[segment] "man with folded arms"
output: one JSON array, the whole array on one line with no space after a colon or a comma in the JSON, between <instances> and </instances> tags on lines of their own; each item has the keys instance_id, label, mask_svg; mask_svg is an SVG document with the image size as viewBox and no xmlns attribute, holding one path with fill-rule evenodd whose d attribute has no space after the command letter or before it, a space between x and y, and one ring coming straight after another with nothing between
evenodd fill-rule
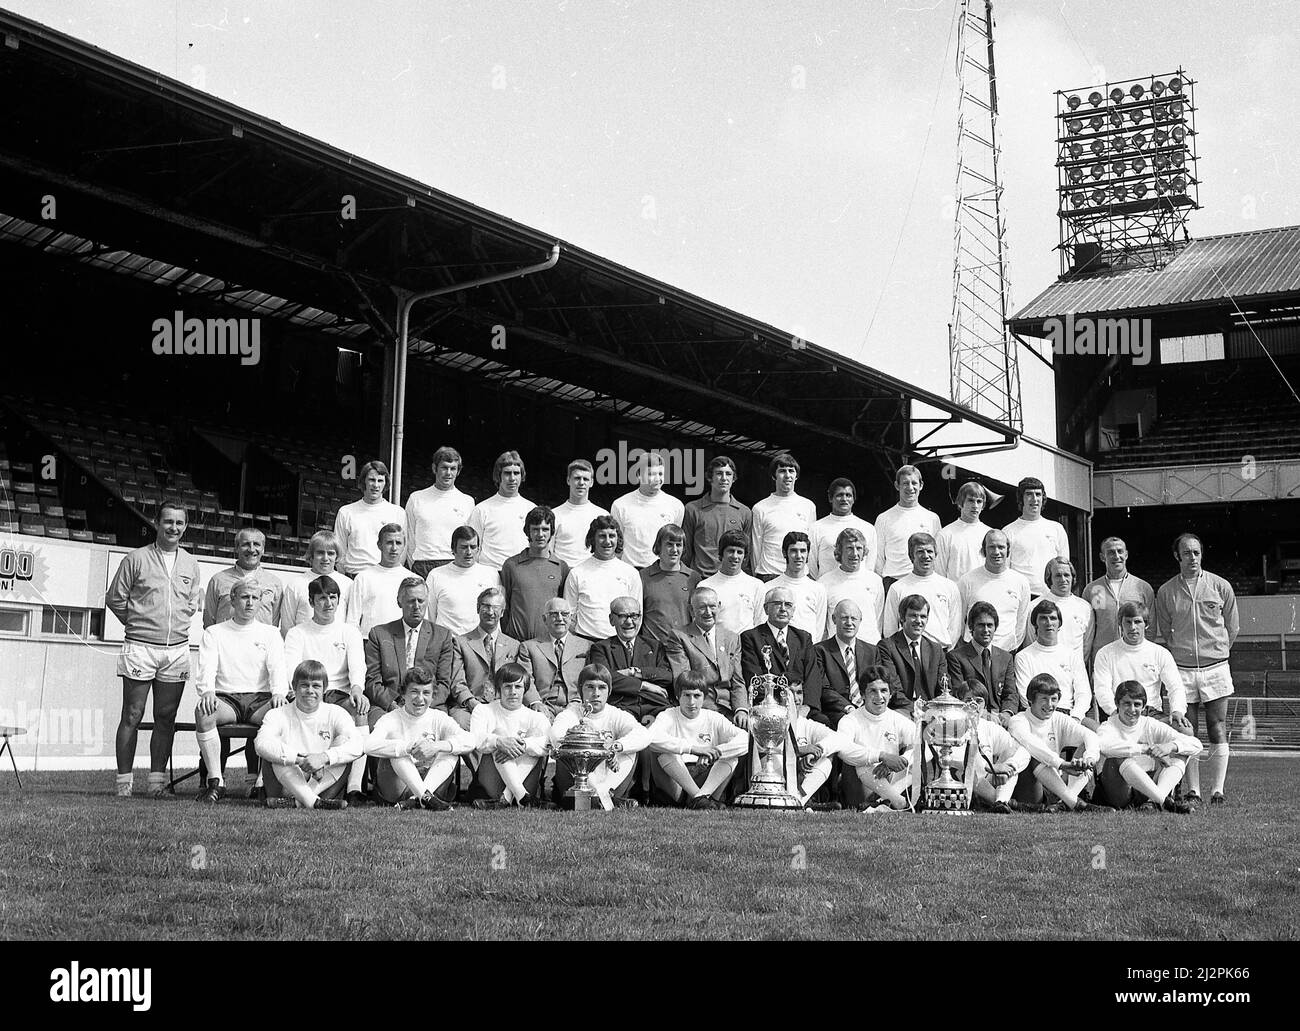
<instances>
[{"instance_id":1,"label":"man with folded arms","mask_svg":"<svg viewBox=\"0 0 1300 1031\"><path fill-rule=\"evenodd\" d=\"M1090 665L1101 648L1118 638L1119 607L1129 601L1143 603L1150 614L1155 612L1155 591L1146 581L1129 573L1127 569L1128 551L1125 542L1117 537L1107 537L1100 545L1100 557L1106 566L1103 574L1085 587L1081 595L1093 610L1095 630L1092 645L1092 654L1086 658ZM1147 632L1149 637L1155 634L1149 618Z\"/></svg>"},{"instance_id":2,"label":"man with folded arms","mask_svg":"<svg viewBox=\"0 0 1300 1031\"><path fill-rule=\"evenodd\" d=\"M547 716L525 706L524 699L529 686L529 676L524 667L511 661L497 669L494 678L495 700L477 707L471 719L470 735L473 739L477 763L475 771L476 793L486 796L474 802L476 808L495 808L515 805L547 807L539 801L541 778L545 771L551 724Z\"/></svg>"},{"instance_id":3,"label":"man with folded arms","mask_svg":"<svg viewBox=\"0 0 1300 1031\"><path fill-rule=\"evenodd\" d=\"M686 539L683 563L707 578L717 572L721 563L721 539L725 534L738 533L745 537L747 549L752 523L752 513L749 507L734 499L731 493L737 477L737 471L732 458L718 456L711 460L706 471L706 481L710 489L704 496L685 505L682 526Z\"/></svg>"},{"instance_id":4,"label":"man with folded arms","mask_svg":"<svg viewBox=\"0 0 1300 1031\"><path fill-rule=\"evenodd\" d=\"M888 706L893 692L886 670L879 665L868 669L868 681L863 707L846 714L836 728L838 735L859 748L843 755L846 769L841 785L844 804L865 812L903 811L912 807L907 795L912 779L912 767L916 760L917 735L913 719Z\"/></svg>"},{"instance_id":5,"label":"man with folded arms","mask_svg":"<svg viewBox=\"0 0 1300 1031\"><path fill-rule=\"evenodd\" d=\"M422 808L441 811L450 809L456 793L455 775L459 758L473 749L474 739L462 730L450 716L431 706L435 678L424 665L416 665L403 676L401 705L384 714L376 723L366 744L366 754L379 760L376 767L376 794L379 802L403 809Z\"/></svg>"},{"instance_id":6,"label":"man with folded arms","mask_svg":"<svg viewBox=\"0 0 1300 1031\"><path fill-rule=\"evenodd\" d=\"M286 704L288 684L282 639L274 626L256 619L265 590L259 578L250 576L234 581L227 605L232 617L205 629L200 642L197 685L200 697L195 711L195 727L199 750L207 771L207 781L196 801L213 804L226 794L219 726L241 722L260 726L268 709ZM248 787L252 787L257 775L254 768L248 773Z\"/></svg>"},{"instance_id":7,"label":"man with folded arms","mask_svg":"<svg viewBox=\"0 0 1300 1031\"><path fill-rule=\"evenodd\" d=\"M648 726L660 712L671 706L669 689L673 681L673 672L663 654L662 648L641 632L642 621L641 606L633 597L616 598L611 606L610 622L615 631L614 635L592 645L587 658L587 662L605 666L613 671L613 680L609 702L631 714Z\"/></svg>"},{"instance_id":8,"label":"man with folded arms","mask_svg":"<svg viewBox=\"0 0 1300 1031\"><path fill-rule=\"evenodd\" d=\"M504 630L517 640L526 640L544 634L543 607L547 601L560 595L569 571L568 563L550 555L556 517L549 507L536 506L525 517L524 530L529 543L525 550L507 559L500 572L500 582L505 598Z\"/></svg>"},{"instance_id":9,"label":"man with folded arms","mask_svg":"<svg viewBox=\"0 0 1300 1031\"><path fill-rule=\"evenodd\" d=\"M266 795L265 805L269 808L297 807L321 810L339 810L347 807L347 802L339 798L348 769L362 756L362 747L351 716L340 707L322 700L329 677L325 667L315 659L306 659L295 667L292 675L293 703L272 709L267 713L255 740L255 751L267 764L264 775Z\"/></svg>"},{"instance_id":10,"label":"man with folded arms","mask_svg":"<svg viewBox=\"0 0 1300 1031\"><path fill-rule=\"evenodd\" d=\"M1110 805L1120 809L1134 802L1134 791L1144 799L1137 808L1158 808L1184 815L1191 812L1190 803L1173 799L1174 789L1183 778L1187 762L1199 754L1203 747L1197 738L1179 732L1172 727L1144 714L1148 701L1145 689L1136 679L1120 682L1115 694L1116 711L1102 726L1098 735L1100 751L1104 761L1098 777L1099 785Z\"/></svg>"},{"instance_id":11,"label":"man with folded arms","mask_svg":"<svg viewBox=\"0 0 1300 1031\"><path fill-rule=\"evenodd\" d=\"M693 809L718 809L723 807L721 801L739 760L749 749L749 736L720 713L703 708L707 680L703 672L686 671L677 678L674 685L679 706L661 711L650 728L651 776L654 787L674 803Z\"/></svg>"}]
</instances>

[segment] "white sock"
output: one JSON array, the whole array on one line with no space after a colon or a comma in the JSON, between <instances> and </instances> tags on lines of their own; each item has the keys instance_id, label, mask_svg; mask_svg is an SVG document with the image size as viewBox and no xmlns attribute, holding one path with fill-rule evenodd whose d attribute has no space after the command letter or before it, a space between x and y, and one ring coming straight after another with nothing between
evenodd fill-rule
<instances>
[{"instance_id":1,"label":"white sock","mask_svg":"<svg viewBox=\"0 0 1300 1031\"><path fill-rule=\"evenodd\" d=\"M117 796L122 797L127 797L131 796L133 787L133 773L126 773L124 774L117 774L115 783Z\"/></svg>"},{"instance_id":2,"label":"white sock","mask_svg":"<svg viewBox=\"0 0 1300 1031\"><path fill-rule=\"evenodd\" d=\"M1120 773L1124 781L1151 801L1158 805L1162 804L1167 793L1157 784L1137 762L1131 758L1123 761L1120 766Z\"/></svg>"},{"instance_id":3,"label":"white sock","mask_svg":"<svg viewBox=\"0 0 1300 1031\"><path fill-rule=\"evenodd\" d=\"M1200 763L1203 752L1189 759L1183 781L1186 791L1200 794Z\"/></svg>"},{"instance_id":4,"label":"white sock","mask_svg":"<svg viewBox=\"0 0 1300 1031\"><path fill-rule=\"evenodd\" d=\"M364 748L369 736L369 726L356 726L356 732L360 740L360 744L363 749L363 754L352 762L349 772L346 792L361 791L367 761L367 757L364 753Z\"/></svg>"},{"instance_id":5,"label":"white sock","mask_svg":"<svg viewBox=\"0 0 1300 1031\"><path fill-rule=\"evenodd\" d=\"M1223 792L1229 758L1229 745L1225 743L1213 743L1208 746L1209 754L1206 764L1211 794Z\"/></svg>"},{"instance_id":6,"label":"white sock","mask_svg":"<svg viewBox=\"0 0 1300 1031\"><path fill-rule=\"evenodd\" d=\"M197 731L196 736L201 757L206 767L208 779L215 778L224 784L223 772L220 754L220 737L218 731L214 728L207 731Z\"/></svg>"},{"instance_id":7,"label":"white sock","mask_svg":"<svg viewBox=\"0 0 1300 1031\"><path fill-rule=\"evenodd\" d=\"M159 772L151 771L148 776L148 789L152 793L166 788L168 779L166 772Z\"/></svg>"}]
</instances>

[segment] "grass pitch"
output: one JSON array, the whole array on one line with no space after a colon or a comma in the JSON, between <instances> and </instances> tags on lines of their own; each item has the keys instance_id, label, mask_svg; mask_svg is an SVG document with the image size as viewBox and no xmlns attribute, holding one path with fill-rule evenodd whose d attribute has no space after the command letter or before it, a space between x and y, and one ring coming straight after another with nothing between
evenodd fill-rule
<instances>
[{"instance_id":1,"label":"grass pitch","mask_svg":"<svg viewBox=\"0 0 1300 1031\"><path fill-rule=\"evenodd\" d=\"M112 797L112 773L31 774L19 792L12 776L0 776L0 938L192 939L231 938L321 939L752 938L1240 939L1300 937L1300 829L1296 759L1234 757L1229 774L1230 805L1187 817L1134 813L962 817L643 810L583 815L526 811L429 813L370 808L337 813L268 811L238 800L200 809L189 793L164 802Z\"/></svg>"}]
</instances>

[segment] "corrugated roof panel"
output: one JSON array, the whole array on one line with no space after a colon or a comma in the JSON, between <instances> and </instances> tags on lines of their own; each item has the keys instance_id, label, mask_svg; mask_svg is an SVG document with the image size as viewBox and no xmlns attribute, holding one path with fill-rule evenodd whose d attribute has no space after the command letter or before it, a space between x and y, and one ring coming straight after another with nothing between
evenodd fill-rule
<instances>
[{"instance_id":1,"label":"corrugated roof panel","mask_svg":"<svg viewBox=\"0 0 1300 1031\"><path fill-rule=\"evenodd\" d=\"M1078 314L1151 309L1300 292L1300 225L1191 240L1161 269L1128 269L1054 283L1011 318L1013 322L1038 321L1072 312Z\"/></svg>"}]
</instances>

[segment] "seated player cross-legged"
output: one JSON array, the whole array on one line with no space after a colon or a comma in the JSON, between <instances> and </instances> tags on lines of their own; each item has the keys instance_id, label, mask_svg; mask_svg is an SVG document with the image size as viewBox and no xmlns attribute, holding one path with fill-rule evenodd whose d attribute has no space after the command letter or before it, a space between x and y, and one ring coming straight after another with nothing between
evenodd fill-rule
<instances>
[{"instance_id":1,"label":"seated player cross-legged","mask_svg":"<svg viewBox=\"0 0 1300 1031\"><path fill-rule=\"evenodd\" d=\"M434 675L425 665L416 665L403 674L401 704L385 714L376 722L365 745L366 754L378 759L375 776L375 793L379 802L405 809L450 810L457 788L455 777L459 757L471 751L474 741L450 716L431 705L434 691Z\"/></svg>"},{"instance_id":2,"label":"seated player cross-legged","mask_svg":"<svg viewBox=\"0 0 1300 1031\"><path fill-rule=\"evenodd\" d=\"M703 709L708 679L701 671L689 670L678 675L673 683L679 705L659 712L650 728L651 776L655 794L692 809L721 809L723 795L735 771L738 759L748 752L749 735L716 710Z\"/></svg>"},{"instance_id":3,"label":"seated player cross-legged","mask_svg":"<svg viewBox=\"0 0 1300 1031\"><path fill-rule=\"evenodd\" d=\"M810 718L810 709L804 702L804 686L796 684L789 689L797 712L789 731L794 736L798 760L797 777L799 797L805 808L821 811L839 810L843 806L837 801L819 801L816 797L831 775L835 756L838 755L843 762L865 764L866 750L829 727ZM841 602L848 605L853 602Z\"/></svg>"},{"instance_id":4,"label":"seated player cross-legged","mask_svg":"<svg viewBox=\"0 0 1300 1031\"><path fill-rule=\"evenodd\" d=\"M477 706L471 717L470 735L474 743L476 793L487 797L474 800L475 808L495 808L516 805L523 806L554 807L539 800L541 780L545 772L551 722L547 716L523 704L531 679L522 665L510 662L497 669L493 679L495 700Z\"/></svg>"},{"instance_id":5,"label":"seated player cross-legged","mask_svg":"<svg viewBox=\"0 0 1300 1031\"><path fill-rule=\"evenodd\" d=\"M868 670L868 683L863 695L863 707L848 712L837 725L837 733L861 749L844 753L845 775L840 781L844 804L865 812L903 811L912 808L907 795L912 779L912 766L916 759L917 737L913 720L889 706L892 691L886 670L878 665Z\"/></svg>"},{"instance_id":6,"label":"seated player cross-legged","mask_svg":"<svg viewBox=\"0 0 1300 1031\"><path fill-rule=\"evenodd\" d=\"M592 710L586 717L597 733L601 734L615 755L594 769L589 777L589 783L605 810L611 810L616 806L634 808L637 803L625 796L634 779L638 753L650 744L651 732L627 712L607 704L613 674L606 667L589 663L578 674L578 688L582 705L572 704L557 715L551 729L551 745L558 749L567 734L582 719L584 705ZM570 773L562 762L557 766L554 782L555 799L558 804L574 781Z\"/></svg>"},{"instance_id":7,"label":"seated player cross-legged","mask_svg":"<svg viewBox=\"0 0 1300 1031\"><path fill-rule=\"evenodd\" d=\"M1193 810L1190 803L1172 798L1174 789L1183 778L1188 761L1204 750L1198 738L1180 733L1168 724L1144 714L1148 701L1145 689L1136 679L1119 683L1115 693L1116 712L1102 726L1098 735L1103 763L1098 778L1099 787L1108 803L1118 809L1133 804L1138 808L1162 808L1167 811L1186 815Z\"/></svg>"},{"instance_id":8,"label":"seated player cross-legged","mask_svg":"<svg viewBox=\"0 0 1300 1031\"><path fill-rule=\"evenodd\" d=\"M195 711L195 728L200 753L207 771L207 780L196 801L213 804L226 794L219 726L241 722L260 726L268 709L286 704L288 687L282 639L276 628L256 619L264 588L256 575L250 575L232 585L229 597L232 618L205 628L201 639L197 681L200 696Z\"/></svg>"},{"instance_id":9,"label":"seated player cross-legged","mask_svg":"<svg viewBox=\"0 0 1300 1031\"><path fill-rule=\"evenodd\" d=\"M974 751L973 761L977 764L972 802L973 807L981 806L991 812L1003 814L1012 812L1012 797L1020 775L1030 762L1029 752L986 710L987 689L978 681L966 681L958 685L954 694L971 708L978 717L973 744L977 746Z\"/></svg>"},{"instance_id":10,"label":"seated player cross-legged","mask_svg":"<svg viewBox=\"0 0 1300 1031\"><path fill-rule=\"evenodd\" d=\"M1032 757L1028 769L1033 779L1020 779L1016 793L1017 800L1032 806L1042 803L1045 792L1058 801L1045 807L1049 811L1071 810L1081 812L1102 808L1082 799L1082 793L1091 789L1094 783L1094 768L1100 756L1097 735L1079 720L1057 709L1061 690L1052 674L1042 673L1031 678L1026 690L1029 708L1012 717L1007 729ZM1065 748L1075 748L1073 757L1067 761L1061 756Z\"/></svg>"},{"instance_id":11,"label":"seated player cross-legged","mask_svg":"<svg viewBox=\"0 0 1300 1031\"><path fill-rule=\"evenodd\" d=\"M350 764L362 755L362 747L352 719L341 707L322 701L329 675L317 660L303 660L292 673L293 703L269 710L255 740L256 753L264 760L265 805L269 808L294 807L326 810L347 808L347 802L337 797L342 791Z\"/></svg>"}]
</instances>

